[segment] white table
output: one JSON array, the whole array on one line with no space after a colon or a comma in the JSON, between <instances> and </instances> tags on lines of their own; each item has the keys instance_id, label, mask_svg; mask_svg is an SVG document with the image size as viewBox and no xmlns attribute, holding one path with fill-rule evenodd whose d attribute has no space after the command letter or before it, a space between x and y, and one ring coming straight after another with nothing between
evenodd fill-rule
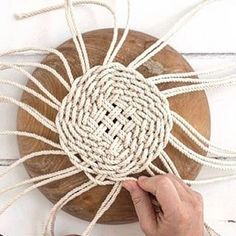
<instances>
[{"instance_id":1,"label":"white table","mask_svg":"<svg viewBox=\"0 0 236 236\"><path fill-rule=\"evenodd\" d=\"M236 53L236 31L235 27L236 15L236 0L223 0L209 6L188 23L180 33L172 40L171 45L181 52L192 53L186 57L196 70L216 67L223 64L235 62L235 55L222 56L202 55L202 53ZM70 37L62 10L22 21L15 21L13 14L19 12L32 9L60 1L44 0L10 0L1 2L0 13L0 52L8 49L31 46L55 47ZM0 217L0 234L7 236L36 236L41 232L43 222L52 204L37 190L19 200L16 204ZM177 18L198 1L194 0L139 0L133 1L131 28L148 33L158 37L164 34ZM236 232L236 207L236 180L222 183L195 187L204 196L206 220L223 236L234 236ZM236 87L216 89L207 93L209 101L212 119L212 141L222 146L236 148L235 136L236 132L236 108L235 104L236 94ZM111 19L104 11L97 7L85 7L78 9L82 32L98 28L111 27ZM127 225L113 226L97 225L93 233L94 236L102 236L106 235L117 236L139 236L143 235L137 223ZM79 233L88 224L61 211L58 217L56 235L63 235L67 233ZM15 128L17 110L14 106L0 104L0 130ZM8 157L15 158L19 156L15 137L0 137L0 157ZM0 182L0 187L28 178L23 166L14 171ZM120 1L108 0L119 9L120 25L124 25L125 11L125 0ZM225 173L204 168L198 178L218 176ZM11 95L20 99L20 92L1 85L0 93ZM12 79L16 78L23 79L23 76L13 72L1 72L1 79ZM0 197L1 204L15 194L11 194ZM5 168L0 167L0 171Z\"/></svg>"}]
</instances>

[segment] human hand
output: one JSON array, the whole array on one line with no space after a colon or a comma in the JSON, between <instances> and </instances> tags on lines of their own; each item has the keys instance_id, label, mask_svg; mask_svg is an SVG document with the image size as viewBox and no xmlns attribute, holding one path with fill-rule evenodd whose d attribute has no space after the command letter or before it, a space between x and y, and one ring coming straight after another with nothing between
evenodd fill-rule
<instances>
[{"instance_id":1,"label":"human hand","mask_svg":"<svg viewBox=\"0 0 236 236\"><path fill-rule=\"evenodd\" d=\"M161 175L153 177L140 177L137 182L133 181L125 181L122 186L127 189L130 193L139 219L141 228L146 236L203 236L204 232L203 209L203 203L202 196L198 193L190 189L182 180L171 174ZM157 210L153 203L153 197L157 200L161 207Z\"/></svg>"}]
</instances>

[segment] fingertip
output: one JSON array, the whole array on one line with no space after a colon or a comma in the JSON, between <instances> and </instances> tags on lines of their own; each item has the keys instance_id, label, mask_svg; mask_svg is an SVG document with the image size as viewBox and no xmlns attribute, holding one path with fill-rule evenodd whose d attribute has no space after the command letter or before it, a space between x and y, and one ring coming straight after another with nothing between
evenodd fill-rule
<instances>
[{"instance_id":1,"label":"fingertip","mask_svg":"<svg viewBox=\"0 0 236 236\"><path fill-rule=\"evenodd\" d=\"M146 180L147 179L149 178L146 176L140 176L138 179L138 181L142 181L141 182Z\"/></svg>"},{"instance_id":2,"label":"fingertip","mask_svg":"<svg viewBox=\"0 0 236 236\"><path fill-rule=\"evenodd\" d=\"M137 183L138 181L138 185L143 186L148 178L147 176L141 176L139 177Z\"/></svg>"},{"instance_id":3,"label":"fingertip","mask_svg":"<svg viewBox=\"0 0 236 236\"><path fill-rule=\"evenodd\" d=\"M137 188L138 190L138 185L136 181L130 180L126 181L125 180L122 184L122 188L123 186L127 191L132 192L136 190Z\"/></svg>"},{"instance_id":4,"label":"fingertip","mask_svg":"<svg viewBox=\"0 0 236 236\"><path fill-rule=\"evenodd\" d=\"M142 176L140 177L139 177L137 182L133 183L127 182L125 182L125 186L129 188L131 183L132 185L132 189L130 192L132 199L138 218L139 218L139 222L141 226L142 230L148 234L147 232L153 232L153 230L157 228L156 214L152 203L151 200L149 193L144 190L139 184L139 182L145 182L150 177Z\"/></svg>"}]
</instances>

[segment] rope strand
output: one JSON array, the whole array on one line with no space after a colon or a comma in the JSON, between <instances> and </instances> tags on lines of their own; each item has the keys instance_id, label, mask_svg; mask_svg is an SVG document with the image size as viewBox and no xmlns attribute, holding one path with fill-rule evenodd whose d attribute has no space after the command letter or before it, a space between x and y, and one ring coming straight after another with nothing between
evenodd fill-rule
<instances>
[{"instance_id":1,"label":"rope strand","mask_svg":"<svg viewBox=\"0 0 236 236\"><path fill-rule=\"evenodd\" d=\"M4 102L9 103L16 105L25 111L33 117L39 122L46 127L52 131L56 133L58 133L58 132L54 123L32 107L25 103L20 102L11 97L5 96L0 96L0 102Z\"/></svg>"},{"instance_id":2,"label":"rope strand","mask_svg":"<svg viewBox=\"0 0 236 236\"><path fill-rule=\"evenodd\" d=\"M67 73L67 75L71 84L73 83L74 79L72 74L71 69L68 62L64 56L61 52L55 49L49 48L42 48L32 47L30 48L26 48L10 50L5 52L1 52L0 55L0 57L12 55L12 56L17 55L27 56L28 55L46 55L50 53L55 55L60 59L64 66Z\"/></svg>"},{"instance_id":3,"label":"rope strand","mask_svg":"<svg viewBox=\"0 0 236 236\"><path fill-rule=\"evenodd\" d=\"M140 55L132 62L130 63L129 67L136 69L147 61L156 54L163 49L182 27L191 19L202 9L207 5L212 2L218 1L220 0L201 0L201 2L199 3L179 20L177 22L168 32L166 35L165 35L146 50Z\"/></svg>"},{"instance_id":4,"label":"rope strand","mask_svg":"<svg viewBox=\"0 0 236 236\"><path fill-rule=\"evenodd\" d=\"M122 188L122 184L118 182L113 187L111 191L107 196L105 200L103 202L101 206L97 212L95 217L94 218L90 223L86 230L83 232L82 236L89 236L93 228L97 222L102 216L111 206L114 202L119 194Z\"/></svg>"},{"instance_id":5,"label":"rope strand","mask_svg":"<svg viewBox=\"0 0 236 236\"><path fill-rule=\"evenodd\" d=\"M15 184L0 191L2 194L28 184L35 183L33 185L23 190L0 209L1 214L21 197L35 189L55 181L69 177L82 172L89 178L87 182L73 189L58 201L51 210L43 232L43 236L53 236L56 215L67 203L96 186L113 185L112 189L103 202L94 218L82 235L89 236L94 226L99 219L110 207L116 199L121 190L121 182L125 180L136 180L133 176L145 170L152 176L158 174L172 173L181 178L180 174L172 160L164 150L166 146L170 144L190 159L204 166L228 171L236 169L236 150L219 147L208 140L203 136L181 116L170 109L168 98L182 94L225 86L234 85L236 81L235 75L210 79L196 79L197 76L216 77L235 69L235 65L222 67L216 70L159 75L145 79L136 69L164 48L168 43L185 24L206 5L217 0L203 0L175 24L169 32L147 49L126 67L119 63L113 61L127 38L129 32L130 16L130 1L126 0L128 13L125 28L119 42L116 14L110 6L97 0L81 0L77 1L65 0L64 3L17 15L18 19L23 19L55 10L64 8L66 17L81 64L83 73L79 78L74 78L67 60L63 54L57 50L40 48L27 48L8 51L0 54L0 56L19 55L38 55L51 53L59 57L65 68L70 83L55 70L49 66L34 62L18 63L0 63L0 70L13 69L23 74L37 86L43 94L42 95L32 89L15 82L0 79L0 84L7 84L23 90L58 111L55 121L51 121L33 107L6 96L0 95L0 99L14 104L25 110L43 125L59 135L59 144L37 134L21 131L0 131L0 135L16 135L36 139L59 150L44 150L27 155L13 164L0 174L0 178L25 161L41 156L64 155L71 161L72 167L26 180ZM92 4L99 5L107 9L113 17L114 23L114 30L110 46L102 64L91 68L85 43L75 18L74 7L81 4ZM52 94L33 76L21 67L28 67L29 65L41 69L52 74L69 92L61 102ZM173 124L177 125L195 144L210 155L206 157L192 150L171 134ZM209 179L195 180L182 180L189 185L206 184L234 179L236 174ZM162 91L158 89L156 85L169 82L178 83L188 83L190 84ZM153 164L158 157L167 171L162 170ZM205 223L206 228L210 234L214 231Z\"/></svg>"},{"instance_id":6,"label":"rope strand","mask_svg":"<svg viewBox=\"0 0 236 236\"><path fill-rule=\"evenodd\" d=\"M77 168L75 171L71 171L67 173L56 176L42 181L27 188L23 191L21 192L12 199L6 203L6 204L1 207L0 208L0 215L1 215L11 206L19 199L28 193L38 188L53 182L72 176L80 172Z\"/></svg>"},{"instance_id":7,"label":"rope strand","mask_svg":"<svg viewBox=\"0 0 236 236\"><path fill-rule=\"evenodd\" d=\"M23 157L16 161L11 165L6 168L5 170L0 173L0 179L10 172L12 170L17 167L21 164L33 158L41 156L56 155L65 155L64 151L56 150L42 150L44 151L34 152L29 154Z\"/></svg>"},{"instance_id":8,"label":"rope strand","mask_svg":"<svg viewBox=\"0 0 236 236\"><path fill-rule=\"evenodd\" d=\"M13 86L14 87L21 89L29 94L30 94L36 98L37 98L57 111L59 110L59 106L55 104L48 99L43 96L40 94L36 92L34 91L36 90L31 89L28 87L22 85L18 83L7 80L0 80L0 84L4 84Z\"/></svg>"},{"instance_id":9,"label":"rope strand","mask_svg":"<svg viewBox=\"0 0 236 236\"><path fill-rule=\"evenodd\" d=\"M14 185L1 190L0 193L1 194L3 194L21 187L25 185L32 184L36 182L38 182L44 180L48 180L55 177L60 176L64 174L69 173L76 170L76 168L74 167L69 167L71 168L63 169L63 170L48 174L47 174L32 178L28 180L22 181Z\"/></svg>"},{"instance_id":10,"label":"rope strand","mask_svg":"<svg viewBox=\"0 0 236 236\"><path fill-rule=\"evenodd\" d=\"M23 74L24 75L38 87L47 97L51 99L51 101L55 103L55 104L59 106L61 105L60 101L44 87L38 80L27 71L18 66L8 63L6 63L0 62L0 66L3 66L0 70L11 69L13 69Z\"/></svg>"},{"instance_id":11,"label":"rope strand","mask_svg":"<svg viewBox=\"0 0 236 236\"><path fill-rule=\"evenodd\" d=\"M19 136L24 137L32 138L42 142L51 146L60 149L58 150L62 150L61 146L59 144L52 141L48 139L43 136L33 133L22 131L0 131L0 136L3 135L15 135Z\"/></svg>"},{"instance_id":12,"label":"rope strand","mask_svg":"<svg viewBox=\"0 0 236 236\"><path fill-rule=\"evenodd\" d=\"M57 212L61 209L69 202L71 201L85 192L89 191L91 189L97 185L90 181L72 190L68 193L56 203L50 212L47 222L44 228L44 231L43 236L54 236L54 226L56 218Z\"/></svg>"}]
</instances>

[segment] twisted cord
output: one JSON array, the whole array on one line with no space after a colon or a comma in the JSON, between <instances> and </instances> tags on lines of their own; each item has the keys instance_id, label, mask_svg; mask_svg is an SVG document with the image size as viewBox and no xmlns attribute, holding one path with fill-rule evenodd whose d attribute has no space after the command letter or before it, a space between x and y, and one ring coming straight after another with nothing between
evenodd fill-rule
<instances>
[{"instance_id":1,"label":"twisted cord","mask_svg":"<svg viewBox=\"0 0 236 236\"><path fill-rule=\"evenodd\" d=\"M90 68L88 57L85 45L81 33L76 25L73 11L73 5L84 4L93 4L101 6L108 9L112 15L114 20L114 32L112 42L105 59L103 64L106 64L112 61L117 53L121 47L127 36L128 32L129 12L130 8L129 7L130 5L128 0L128 18L126 26L126 28L122 37L116 48L115 47L118 37L118 29L116 23L117 22L115 13L114 12L107 4L101 2L95 1L90 1L86 0L88 1L65 1L65 4L59 4L54 6L43 8L39 10L33 12L21 14L16 15L17 19L21 19L31 17L35 15L41 14L55 10L61 9L61 8L65 7L66 12L66 16L69 27L73 36L73 40L77 49L82 64L82 68L84 73ZM78 36L78 41L77 39Z\"/></svg>"},{"instance_id":2,"label":"twisted cord","mask_svg":"<svg viewBox=\"0 0 236 236\"><path fill-rule=\"evenodd\" d=\"M235 170L236 168L236 161L227 161L210 158L208 158L197 153L196 153L181 142L175 137L172 134L169 141L169 143L186 156L191 159L200 164L208 167L215 168L223 170Z\"/></svg>"},{"instance_id":3,"label":"twisted cord","mask_svg":"<svg viewBox=\"0 0 236 236\"><path fill-rule=\"evenodd\" d=\"M236 64L220 66L219 68L215 69L199 71L187 72L180 73L164 74L159 75L147 78L149 82L157 85L162 83L179 82L186 82L186 79L188 79L187 83L188 82L193 83L207 83L212 81L213 80L205 79L193 79L193 77L207 77L218 76L221 74L229 73L229 72L234 70L236 69L236 65L234 65Z\"/></svg>"},{"instance_id":4,"label":"twisted cord","mask_svg":"<svg viewBox=\"0 0 236 236\"><path fill-rule=\"evenodd\" d=\"M53 141L48 139L43 136L33 133L21 131L0 131L0 136L3 135L15 135L19 136L24 137L32 138L42 142L56 148L60 150L62 150L61 146L57 143L53 142ZM14 163L13 165L15 165Z\"/></svg>"},{"instance_id":5,"label":"twisted cord","mask_svg":"<svg viewBox=\"0 0 236 236\"><path fill-rule=\"evenodd\" d=\"M41 156L56 155L64 155L66 154L62 151L58 150L43 150L45 151L34 152L27 155L14 162L13 164L8 167L3 171L0 174L0 178L4 177L7 174L12 170L17 167L21 164L33 158Z\"/></svg>"},{"instance_id":6,"label":"twisted cord","mask_svg":"<svg viewBox=\"0 0 236 236\"><path fill-rule=\"evenodd\" d=\"M32 11L25 13L19 13L15 14L16 19L20 20L28 18L39 15L47 13L53 11L65 8L65 3L60 3L58 4L46 7L33 11ZM101 1L91 0L75 0L70 3L74 6L75 6L83 4L90 4L99 5L106 8L111 12L114 12L110 6ZM115 13L114 14L115 16Z\"/></svg>"},{"instance_id":7,"label":"twisted cord","mask_svg":"<svg viewBox=\"0 0 236 236\"><path fill-rule=\"evenodd\" d=\"M222 236L218 233L213 229L206 223L204 224L207 231L210 236Z\"/></svg>"},{"instance_id":8,"label":"twisted cord","mask_svg":"<svg viewBox=\"0 0 236 236\"><path fill-rule=\"evenodd\" d=\"M221 157L222 159L227 158L235 158L236 156L236 150L228 149L220 147L212 143L203 136L192 126L182 117L177 114L178 113L172 112L174 122L181 128L181 130L185 132L201 149L209 153L208 154L208 155L211 154L215 156L216 157Z\"/></svg>"},{"instance_id":9,"label":"twisted cord","mask_svg":"<svg viewBox=\"0 0 236 236\"><path fill-rule=\"evenodd\" d=\"M227 181L234 180L236 179L236 175L234 174L231 175L223 176L212 178L205 179L195 180L185 180L185 179L183 180L185 183L191 185L189 186L196 185L201 185L212 184L214 183Z\"/></svg>"},{"instance_id":10,"label":"twisted cord","mask_svg":"<svg viewBox=\"0 0 236 236\"><path fill-rule=\"evenodd\" d=\"M77 26L74 14L74 10L73 5L70 0L65 0L65 12L68 25L71 32L74 43L78 53L80 59L83 72L84 73L90 69L90 64L87 52L83 38L82 34Z\"/></svg>"},{"instance_id":11,"label":"twisted cord","mask_svg":"<svg viewBox=\"0 0 236 236\"><path fill-rule=\"evenodd\" d=\"M50 120L44 116L39 112L37 110L30 106L25 103L20 102L11 97L5 96L0 96L0 102L12 103L12 104L16 105L27 112L28 113L43 125L52 131L56 133L58 133L58 132L54 123Z\"/></svg>"},{"instance_id":12,"label":"twisted cord","mask_svg":"<svg viewBox=\"0 0 236 236\"><path fill-rule=\"evenodd\" d=\"M0 80L0 84L3 84L10 85L17 88L21 89L27 93L30 94L36 98L37 98L57 111L59 110L59 106L55 104L48 99L43 96L35 91L36 90L31 89L28 87L22 85L16 82L11 81L7 80Z\"/></svg>"},{"instance_id":13,"label":"twisted cord","mask_svg":"<svg viewBox=\"0 0 236 236\"><path fill-rule=\"evenodd\" d=\"M0 53L0 57L12 55L12 56L17 55L25 56L30 55L46 55L50 53L55 55L60 59L64 66L68 77L71 84L73 83L74 79L73 75L72 74L71 69L68 62L64 56L61 52L55 49L49 48L42 48L32 47L30 48L26 48L11 50L4 52Z\"/></svg>"},{"instance_id":14,"label":"twisted cord","mask_svg":"<svg viewBox=\"0 0 236 236\"><path fill-rule=\"evenodd\" d=\"M43 236L54 236L54 226L56 218L57 212L65 206L66 204L82 194L88 191L96 186L96 184L90 181L74 189L69 192L55 204L50 213L44 228Z\"/></svg>"},{"instance_id":15,"label":"twisted cord","mask_svg":"<svg viewBox=\"0 0 236 236\"><path fill-rule=\"evenodd\" d=\"M37 177L31 180L24 181L2 191L9 191L35 181L38 182L23 191L2 207L2 213L22 196L36 188L44 185L76 174L83 171L88 178L87 182L72 190L56 203L50 213L43 236L54 236L54 226L57 212L70 201L96 186L101 185L114 185L110 193L102 204L93 220L85 231L83 235L88 236L99 218L107 211L118 195L121 189L121 180L134 179L131 175L140 173L145 170L151 175L167 173L154 165L153 161L159 158L167 171L181 177L174 163L164 150L168 143L185 155L189 159L208 167L226 170L236 169L235 150L218 147L206 139L186 121L182 117L170 110L167 98L178 95L217 87L235 84L235 76L229 76L217 79L193 79L197 76L214 76L236 67L231 66L212 71L180 73L157 76L145 79L136 69L165 47L178 30L201 9L209 3L217 0L206 0L202 1L182 18L177 23L168 33L145 51L126 67L118 63L112 62L125 41L129 31L130 9L130 2L128 1L128 15L125 29L118 44L118 31L115 12L107 5L97 1L75 1L65 0L65 3L52 6L17 16L22 19L61 8L65 8L68 24L72 34L74 42L80 58L84 74L78 78L73 78L67 61L63 55L51 49L34 49L30 48L8 52L0 55L7 55L21 53L38 54L51 52L60 57L67 71L70 82L69 86L56 71L42 64L32 63L0 64L2 70L10 68L21 72L34 82L49 99L45 100L38 94L16 83L2 82L23 89L48 104L50 99L52 104L59 110L55 121L51 121L25 103L25 105L11 98L7 98L7 100L25 109L44 125L59 134L60 144L56 144L42 136L26 132L12 131L0 132L0 135L11 134L29 137L42 141L58 149L58 151L48 150L48 155L55 155L56 151L62 155L66 154L73 165L71 168L54 173ZM103 64L90 68L88 55L82 35L76 23L74 13L74 6L83 3L101 5L109 10L114 19L114 30L111 44ZM50 71L69 91L61 103L33 77L20 67L33 66ZM171 134L173 123L178 125L182 131L204 151L208 151L209 155L215 155L215 158L203 156L193 151ZM212 179L198 180L183 180L189 184L206 184L236 178L236 174ZM171 82L185 82L191 84L163 91L159 91L155 84L166 83ZM34 157L46 155L44 151L30 154L11 166L5 174L23 162ZM205 226L209 233L214 232L206 223Z\"/></svg>"},{"instance_id":16,"label":"twisted cord","mask_svg":"<svg viewBox=\"0 0 236 236\"><path fill-rule=\"evenodd\" d=\"M156 176L158 174L166 174L166 172L162 170L153 164L150 164L149 168L148 166L147 168L147 172L152 176Z\"/></svg>"},{"instance_id":17,"label":"twisted cord","mask_svg":"<svg viewBox=\"0 0 236 236\"><path fill-rule=\"evenodd\" d=\"M17 71L23 74L24 75L38 87L41 91L57 105L59 106L61 105L60 101L44 87L38 80L27 71L18 66L8 63L6 63L0 62L0 66L4 66L3 67L1 70L9 69L9 68Z\"/></svg>"},{"instance_id":18,"label":"twisted cord","mask_svg":"<svg viewBox=\"0 0 236 236\"><path fill-rule=\"evenodd\" d=\"M0 215L2 214L11 206L19 199L28 193L40 187L56 181L67 178L68 177L72 176L79 173L81 171L77 169L76 170L68 172L67 172L64 174L55 175L55 176L48 179L42 181L27 188L14 197L9 201L1 207L0 208Z\"/></svg>"},{"instance_id":19,"label":"twisted cord","mask_svg":"<svg viewBox=\"0 0 236 236\"><path fill-rule=\"evenodd\" d=\"M90 235L93 228L97 222L102 216L111 206L114 203L122 188L122 184L118 182L112 187L112 189L103 202L101 206L97 212L94 218L90 223L86 230L83 232L82 236L88 236Z\"/></svg>"},{"instance_id":20,"label":"twisted cord","mask_svg":"<svg viewBox=\"0 0 236 236\"><path fill-rule=\"evenodd\" d=\"M68 91L70 90L70 86L62 76L54 69L53 68L43 64L39 63L12 63L13 65L21 67L30 67L39 68L51 73L61 84L62 85L66 88L67 92Z\"/></svg>"},{"instance_id":21,"label":"twisted cord","mask_svg":"<svg viewBox=\"0 0 236 236\"><path fill-rule=\"evenodd\" d=\"M125 27L124 31L120 40L116 46L116 48L114 44L114 49L110 57L109 58L109 60L106 60L106 59L108 56L106 56L105 61L104 61L103 65L108 64L114 61L116 56L117 55L119 51L122 47L127 37L129 32L130 16L130 0L126 0L127 2L127 18ZM106 54L109 55L109 51L108 54Z\"/></svg>"},{"instance_id":22,"label":"twisted cord","mask_svg":"<svg viewBox=\"0 0 236 236\"><path fill-rule=\"evenodd\" d=\"M130 11L130 0L126 0L127 2L127 19L125 29L120 40L117 45L116 45L118 38L118 31L116 15L112 8L108 5L102 2L94 0L75 0L70 2L69 10L73 5L76 6L82 4L91 4L100 6L105 8L112 14L114 22L114 28L112 41L103 63L105 65L112 62L125 41L127 37L129 31ZM23 19L31 17L53 11L61 9L65 7L65 4L60 4L56 5L47 7L34 11L33 11L26 13L20 13L15 15L17 19ZM75 27L75 19L73 22L69 21L69 25L72 31L77 31L79 32L75 32L79 35L81 43L82 41L81 34L78 30L78 27ZM86 54L84 50L86 50L78 47L78 52L79 50L81 56L84 51L84 54ZM83 64L84 60L84 56L81 61ZM72 27L72 22L74 26L74 30ZM76 45L78 46L78 42L76 40ZM86 59L87 61L87 65L89 64L88 60ZM84 69L85 67L84 63L83 65ZM86 58L86 55L84 55L85 57Z\"/></svg>"},{"instance_id":23,"label":"twisted cord","mask_svg":"<svg viewBox=\"0 0 236 236\"><path fill-rule=\"evenodd\" d=\"M27 63L22 62L20 63L13 63L10 65L15 66L16 66L20 68L23 67L30 67L39 68L51 73L51 74L55 76L66 89L68 91L70 90L70 86L60 74L55 70L51 67L40 63L33 63L35 62ZM4 65L5 64L1 63L2 64ZM6 66L5 68L7 68Z\"/></svg>"},{"instance_id":24,"label":"twisted cord","mask_svg":"<svg viewBox=\"0 0 236 236\"><path fill-rule=\"evenodd\" d=\"M63 169L63 170L52 173L39 176L35 177L25 181L20 182L14 185L1 190L0 193L1 194L3 194L21 187L25 185L31 184L37 182L44 180L48 180L58 176L60 176L64 174L74 172L72 171L78 170L74 167L69 167L71 168ZM50 155L52 155L51 153Z\"/></svg>"},{"instance_id":25,"label":"twisted cord","mask_svg":"<svg viewBox=\"0 0 236 236\"><path fill-rule=\"evenodd\" d=\"M166 152L162 151L159 157L165 160L165 166L170 174L171 173L172 173L176 175L176 176L181 178L181 177L178 171L170 157L168 156ZM169 165L169 169L168 167Z\"/></svg>"},{"instance_id":26,"label":"twisted cord","mask_svg":"<svg viewBox=\"0 0 236 236\"><path fill-rule=\"evenodd\" d=\"M199 91L208 90L214 88L224 87L228 87L236 84L236 79L235 75L230 75L232 76L224 77L223 79L219 79L213 80L210 82L198 84L182 86L165 90L164 92L163 90L163 94L168 98L179 95L187 93L190 93ZM186 79L186 82L188 82L188 79ZM190 83L190 80L189 81Z\"/></svg>"},{"instance_id":27,"label":"twisted cord","mask_svg":"<svg viewBox=\"0 0 236 236\"><path fill-rule=\"evenodd\" d=\"M129 67L136 69L155 55L165 47L169 42L184 25L191 19L202 9L207 5L212 2L218 1L220 0L201 0L201 2L196 5L193 9L188 12L179 20L177 22L164 36L147 49L133 61L129 64Z\"/></svg>"}]
</instances>

